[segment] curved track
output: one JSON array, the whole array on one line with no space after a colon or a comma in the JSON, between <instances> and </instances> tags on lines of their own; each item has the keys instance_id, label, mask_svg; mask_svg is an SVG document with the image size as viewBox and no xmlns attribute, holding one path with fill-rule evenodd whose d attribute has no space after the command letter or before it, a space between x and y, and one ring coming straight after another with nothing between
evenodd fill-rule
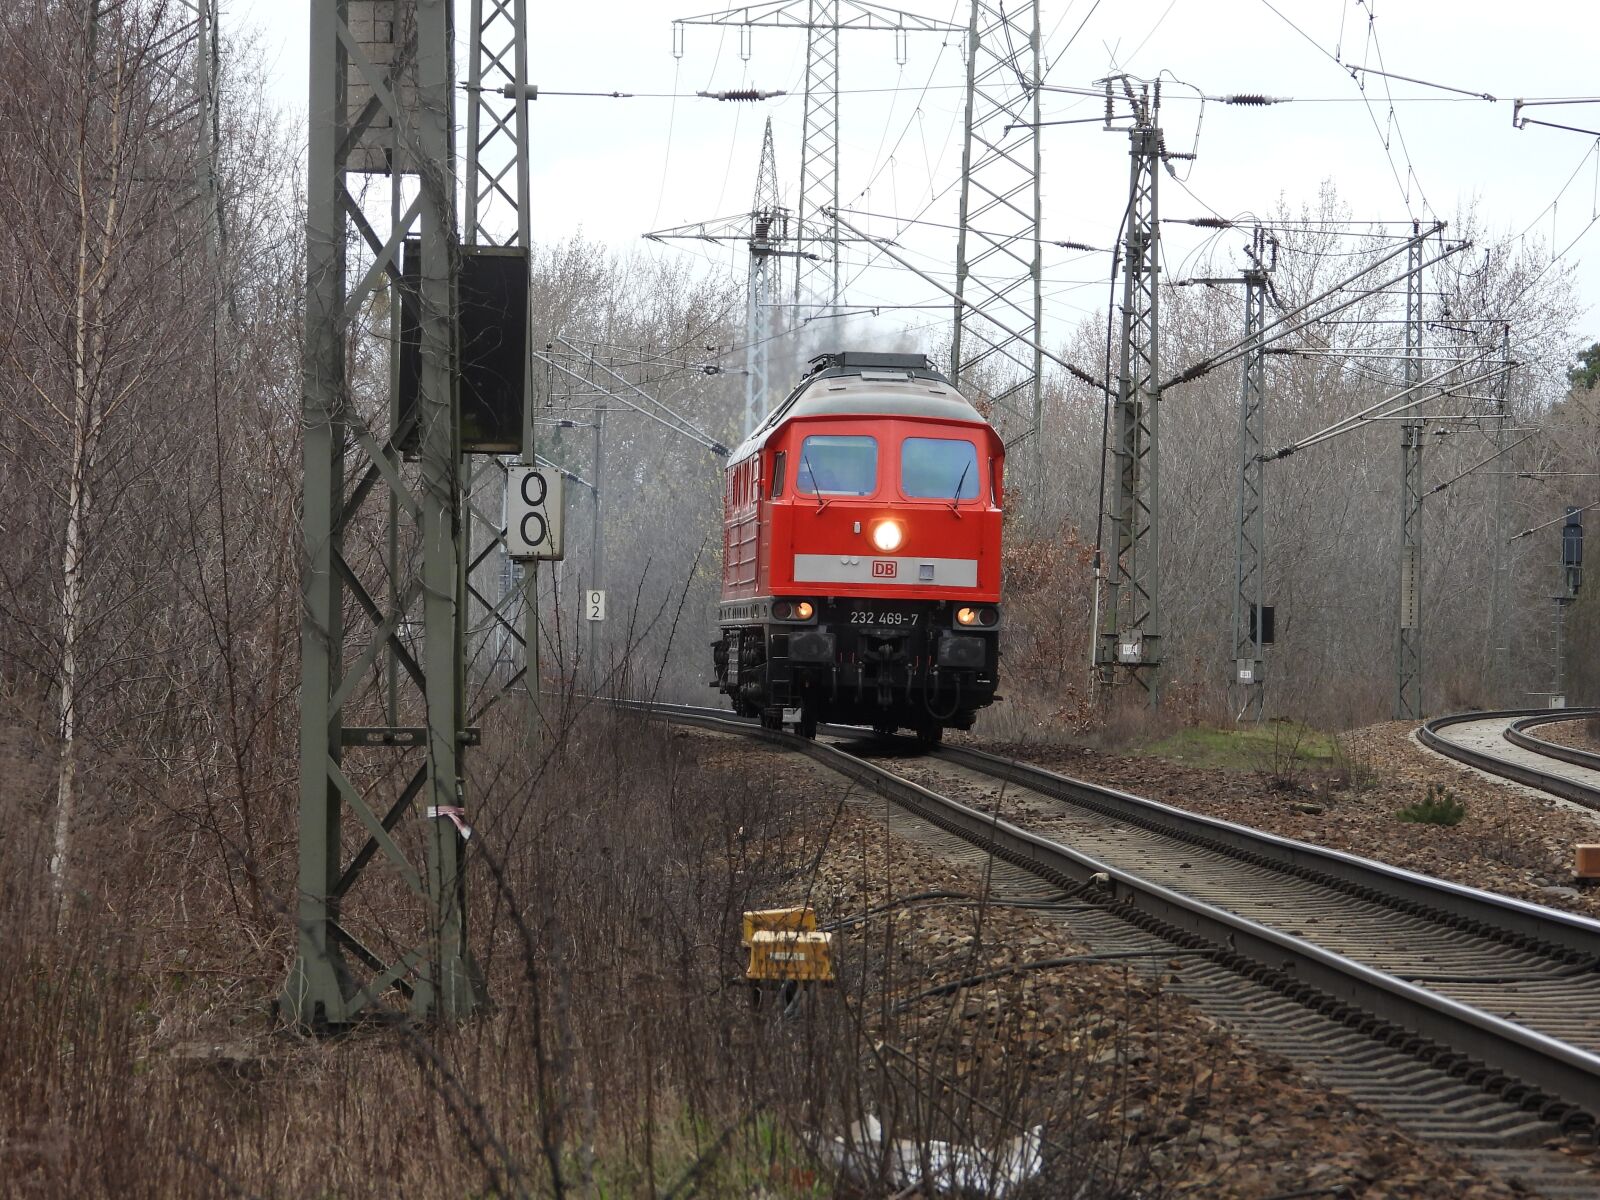
<instances>
[{"instance_id":1,"label":"curved track","mask_svg":"<svg viewBox=\"0 0 1600 1200\"><path fill-rule=\"evenodd\" d=\"M906 761L902 742L864 741L861 729L824 729L843 740L838 745L762 730L721 710L637 705L670 720L761 738L806 754L924 820L1143 929L1199 953L1317 1010L1544 1117L1589 1126L1600 1112L1600 922L1224 822L973 750L952 747ZM1005 781L1006 821L982 798L978 808L946 794L953 789L978 798L995 791L995 781Z\"/></svg>"},{"instance_id":2,"label":"curved track","mask_svg":"<svg viewBox=\"0 0 1600 1200\"><path fill-rule=\"evenodd\" d=\"M1584 709L1558 713L1546 713L1513 721L1506 729L1505 739L1512 744L1593 772L1600 778L1600 754L1540 738L1528 731L1539 726L1580 719L1588 719L1596 715L1596 710Z\"/></svg>"},{"instance_id":3,"label":"curved track","mask_svg":"<svg viewBox=\"0 0 1600 1200\"><path fill-rule=\"evenodd\" d=\"M1417 737L1428 748L1482 770L1600 811L1600 755L1551 742L1527 731L1539 726L1600 715L1600 709L1574 709L1570 710L1511 710L1454 714L1435 718L1420 726Z\"/></svg>"}]
</instances>

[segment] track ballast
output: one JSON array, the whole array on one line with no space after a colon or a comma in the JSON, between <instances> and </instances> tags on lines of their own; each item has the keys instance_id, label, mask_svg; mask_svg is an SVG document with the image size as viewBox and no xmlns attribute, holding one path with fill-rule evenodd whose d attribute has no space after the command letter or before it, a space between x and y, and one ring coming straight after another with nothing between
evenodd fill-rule
<instances>
[{"instance_id":1,"label":"track ballast","mask_svg":"<svg viewBox=\"0 0 1600 1200\"><path fill-rule=\"evenodd\" d=\"M841 745L764 730L723 710L629 703L665 719L771 741L807 755L932 824L1075 895L1098 898L1113 915L1277 990L1282 994L1542 1117L1570 1127L1592 1126L1600 1104L1600 1005L1593 983L1600 958L1600 922L1220 821L970 749L942 747L933 759L1057 802L1074 846L954 799L862 756L863 745L906 744L863 741L864 730L824 727Z\"/></svg>"}]
</instances>

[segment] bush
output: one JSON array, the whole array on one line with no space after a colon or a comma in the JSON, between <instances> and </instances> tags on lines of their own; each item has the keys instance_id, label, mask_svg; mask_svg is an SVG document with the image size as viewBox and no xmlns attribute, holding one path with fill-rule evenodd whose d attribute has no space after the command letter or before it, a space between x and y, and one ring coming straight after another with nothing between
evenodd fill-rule
<instances>
[{"instance_id":1,"label":"bush","mask_svg":"<svg viewBox=\"0 0 1600 1200\"><path fill-rule=\"evenodd\" d=\"M1330 790L1347 790L1361 796L1382 782L1370 754L1355 749L1346 738L1335 736L1332 740L1333 773L1329 781Z\"/></svg>"},{"instance_id":2,"label":"bush","mask_svg":"<svg viewBox=\"0 0 1600 1200\"><path fill-rule=\"evenodd\" d=\"M1120 1105L1138 1086L1146 1028L1164 1029L1163 994L1151 984L1105 985L1118 1002L1068 1003L1032 977L922 996L932 971L966 978L1000 965L979 904L966 942L938 941L896 903L839 928L836 987L812 991L791 1013L774 1004L752 1013L739 932L743 909L810 900L824 916L863 913L891 894L890 849L846 848L837 829L846 784L789 776L783 803L773 803L770 779L793 770L783 753L690 735L567 697L545 705L552 728L543 758L517 739L527 717L506 704L486 717L487 744L473 758L473 939L496 1006L458 1027L374 1021L337 1039L270 1027L263 1002L281 982L292 924L285 901L267 938L257 939L231 900L229 862L205 840L145 837L161 816L139 792L128 802L130 834L107 840L76 878L85 891L60 927L48 903L49 830L26 807L50 783L0 722L0 763L31 786L0 799L0 851L0 1182L0 1196L48 1200L155 1200L216 1195L351 1197L384 1189L411 1197L692 1196L713 1200L889 1194L890 1153L864 1132L870 1117L890 1143L956 1142L995 1155L1022 1131L1043 1126L1053 1158L1034 1194L1158 1195L1174 1141L1155 1141ZM343 915L368 945L395 946L416 915L396 881L376 874L349 895ZM1203 1058L1192 1076L1170 1074L1137 1094L1155 1129L1204 1105L1213 1063ZM185 800L175 787L160 797L173 809Z\"/></svg>"},{"instance_id":3,"label":"bush","mask_svg":"<svg viewBox=\"0 0 1600 1200\"><path fill-rule=\"evenodd\" d=\"M1435 784L1429 786L1427 794L1423 800L1399 810L1396 815L1401 821L1446 826L1458 825L1468 814L1464 803L1443 786Z\"/></svg>"}]
</instances>

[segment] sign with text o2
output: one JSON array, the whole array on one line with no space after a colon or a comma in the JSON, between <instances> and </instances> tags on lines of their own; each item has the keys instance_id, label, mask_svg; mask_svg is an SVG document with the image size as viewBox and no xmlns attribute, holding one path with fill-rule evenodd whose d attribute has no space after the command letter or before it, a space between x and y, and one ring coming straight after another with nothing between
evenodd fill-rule
<instances>
[{"instance_id":1,"label":"sign with text o2","mask_svg":"<svg viewBox=\"0 0 1600 1200\"><path fill-rule=\"evenodd\" d=\"M589 589L584 592L584 611L585 619L589 621L605 621L606 609L606 594L604 590L598 589Z\"/></svg>"},{"instance_id":2,"label":"sign with text o2","mask_svg":"<svg viewBox=\"0 0 1600 1200\"><path fill-rule=\"evenodd\" d=\"M507 521L506 541L509 557L523 560L560 560L564 557L563 538L564 478L555 471L515 465L508 470Z\"/></svg>"}]
</instances>

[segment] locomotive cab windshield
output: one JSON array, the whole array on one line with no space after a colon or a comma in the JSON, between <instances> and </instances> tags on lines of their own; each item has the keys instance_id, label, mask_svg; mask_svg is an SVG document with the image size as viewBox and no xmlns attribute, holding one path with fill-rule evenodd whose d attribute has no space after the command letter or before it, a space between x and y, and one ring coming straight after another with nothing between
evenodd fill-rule
<instances>
[{"instance_id":1,"label":"locomotive cab windshield","mask_svg":"<svg viewBox=\"0 0 1600 1200\"><path fill-rule=\"evenodd\" d=\"M813 435L805 438L801 445L797 490L804 494L827 494L841 496L870 496L877 490L877 439L863 435Z\"/></svg>"},{"instance_id":2,"label":"locomotive cab windshield","mask_svg":"<svg viewBox=\"0 0 1600 1200\"><path fill-rule=\"evenodd\" d=\"M976 498L979 491L979 477L976 446L969 440L907 436L902 444L900 480L902 494L911 499L959 500Z\"/></svg>"}]
</instances>

